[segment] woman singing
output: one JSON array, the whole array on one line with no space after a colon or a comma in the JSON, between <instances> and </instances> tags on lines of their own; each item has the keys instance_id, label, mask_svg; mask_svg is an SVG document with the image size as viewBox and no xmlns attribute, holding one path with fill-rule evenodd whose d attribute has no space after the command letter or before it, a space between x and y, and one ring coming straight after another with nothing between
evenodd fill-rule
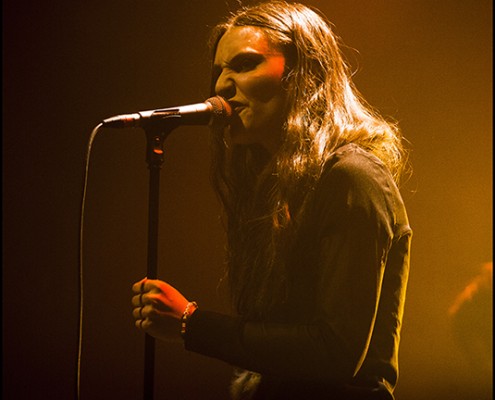
<instances>
[{"instance_id":1,"label":"woman singing","mask_svg":"<svg viewBox=\"0 0 495 400\"><path fill-rule=\"evenodd\" d=\"M233 399L326 399L345 400L392 399L398 376L398 353L409 267L410 244L412 233L397 183L406 162L398 128L367 105L355 88L330 23L319 12L300 4L274 1L242 9L214 29L211 41L213 62L212 93L225 99L234 111L227 127L211 127L214 146L213 184L225 209L228 244L226 275L234 312L229 316L204 309L164 281L145 279L133 284L133 315L138 328L159 339L167 339L171 320L176 322L175 335L182 335L186 349L224 361L236 367L231 391Z\"/></svg>"}]
</instances>

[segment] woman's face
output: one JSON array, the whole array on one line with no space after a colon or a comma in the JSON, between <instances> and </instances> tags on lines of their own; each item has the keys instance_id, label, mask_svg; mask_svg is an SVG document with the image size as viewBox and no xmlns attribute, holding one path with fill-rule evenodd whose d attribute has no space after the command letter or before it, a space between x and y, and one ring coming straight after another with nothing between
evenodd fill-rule
<instances>
[{"instance_id":1,"label":"woman's face","mask_svg":"<svg viewBox=\"0 0 495 400\"><path fill-rule=\"evenodd\" d=\"M270 43L262 28L252 26L232 27L223 35L218 44L214 62L214 77L218 77L215 86L215 93L227 99L232 106L234 113L230 127L230 136L233 144L261 144L272 153L276 151L280 144L284 113L287 95L282 84L286 62L284 54L275 46Z\"/></svg>"}]
</instances>

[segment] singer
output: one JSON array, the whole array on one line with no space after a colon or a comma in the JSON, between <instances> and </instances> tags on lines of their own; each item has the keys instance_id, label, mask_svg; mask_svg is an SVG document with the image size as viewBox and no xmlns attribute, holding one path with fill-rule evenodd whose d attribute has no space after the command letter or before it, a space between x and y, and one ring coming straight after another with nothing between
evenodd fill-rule
<instances>
[{"instance_id":1,"label":"singer","mask_svg":"<svg viewBox=\"0 0 495 400\"><path fill-rule=\"evenodd\" d=\"M320 12L297 3L272 1L241 9L213 30L211 42L213 64L212 77L212 96L222 96L233 109L227 127L211 126L215 146L213 184L225 209L228 244L226 276L233 306L233 315L223 315L203 308L164 281L143 279L133 284L133 315L136 327L158 339L182 338L186 350L223 360L235 367L231 389L232 399L323 399L346 400L394 399L393 392L398 380L398 354L408 276L412 232L397 184L406 166L406 153L397 124L381 116L364 101L356 89L330 23Z\"/></svg>"}]
</instances>

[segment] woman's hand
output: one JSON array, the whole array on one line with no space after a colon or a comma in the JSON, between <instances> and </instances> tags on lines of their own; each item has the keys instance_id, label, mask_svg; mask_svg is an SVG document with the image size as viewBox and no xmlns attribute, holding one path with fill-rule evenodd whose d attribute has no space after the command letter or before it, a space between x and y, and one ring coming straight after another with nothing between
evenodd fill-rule
<instances>
[{"instance_id":1,"label":"woman's hand","mask_svg":"<svg viewBox=\"0 0 495 400\"><path fill-rule=\"evenodd\" d=\"M154 280L145 278L132 286L133 295L132 300L133 310L132 314L135 320L135 324L137 328L141 329L155 338L167 341L175 339L180 339L180 320L189 302L178 290L165 282L160 280Z\"/></svg>"}]
</instances>

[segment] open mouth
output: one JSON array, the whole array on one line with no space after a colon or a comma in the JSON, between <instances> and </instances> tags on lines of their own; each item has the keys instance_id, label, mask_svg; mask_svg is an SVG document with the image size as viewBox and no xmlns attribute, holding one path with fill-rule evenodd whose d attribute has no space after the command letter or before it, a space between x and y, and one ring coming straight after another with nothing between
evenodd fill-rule
<instances>
[{"instance_id":1,"label":"open mouth","mask_svg":"<svg viewBox=\"0 0 495 400\"><path fill-rule=\"evenodd\" d=\"M233 102L229 102L233 110L236 114L239 114L245 107L246 106L242 104L235 101L231 101Z\"/></svg>"}]
</instances>

